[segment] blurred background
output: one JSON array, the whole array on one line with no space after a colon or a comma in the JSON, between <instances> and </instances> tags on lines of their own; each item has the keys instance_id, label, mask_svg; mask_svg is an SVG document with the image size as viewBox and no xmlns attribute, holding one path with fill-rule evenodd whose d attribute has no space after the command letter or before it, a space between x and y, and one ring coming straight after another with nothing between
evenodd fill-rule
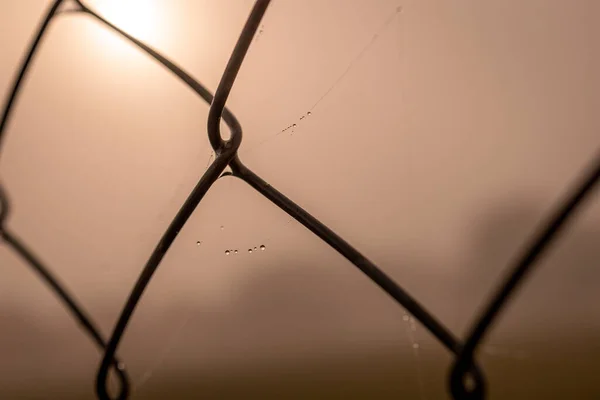
<instances>
[{"instance_id":1,"label":"blurred background","mask_svg":"<svg viewBox=\"0 0 600 400\"><path fill-rule=\"evenodd\" d=\"M462 337L528 236L594 156L600 144L600 31L598 2L545 0L511 1L273 0L243 65L228 104L245 129L239 156L248 166L363 252ZM242 182L227 176L216 183L178 236L140 302L118 350L132 378L133 399L344 398L447 399L447 377L452 359L445 349L416 321L341 256ZM208 106L176 78L139 51L85 15L65 14L54 20L31 69L8 129L0 163L0 177L14 204L8 226L28 244L85 306L108 337L136 278L161 235L213 157L206 133ZM596 193L501 315L477 354L489 380L490 399L599 399L600 335L600 202ZM0 246L0 397L4 399L94 399L94 379L101 355L37 275L6 246ZM94 0L86 3L117 25L156 48L214 91L253 2L248 0ZM6 93L49 0L3 0L0 16L0 93Z\"/></svg>"}]
</instances>

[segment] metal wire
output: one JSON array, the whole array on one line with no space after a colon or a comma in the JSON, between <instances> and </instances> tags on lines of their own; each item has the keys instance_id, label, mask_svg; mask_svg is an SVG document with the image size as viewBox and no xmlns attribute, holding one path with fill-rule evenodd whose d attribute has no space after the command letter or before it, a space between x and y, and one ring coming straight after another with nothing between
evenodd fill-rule
<instances>
[{"instance_id":1,"label":"metal wire","mask_svg":"<svg viewBox=\"0 0 600 400\"><path fill-rule=\"evenodd\" d=\"M553 241L564 229L575 212L589 195L600 178L600 153L596 155L590 168L573 188L532 241L477 319L465 341L461 342L414 298L373 263L338 235L265 181L241 162L238 153L242 140L242 128L235 116L225 106L236 77L253 38L271 0L256 0L238 40L214 95L184 70L150 47L117 27L88 7L80 0L71 0L75 8L68 11L91 16L135 45L170 71L200 96L210 107L207 125L208 137L216 157L191 192L151 254L125 304L108 342L104 341L89 317L39 260L5 225L11 205L4 189L0 184L0 233L3 240L42 277L96 343L104 352L96 378L96 392L100 400L111 399L106 387L109 369L114 368L120 381L120 387L116 399L125 400L129 395L129 381L123 365L116 357L116 351L135 309L160 262L193 212L212 185L220 176L231 175L241 179L336 250L424 325L456 358L450 374L449 389L455 399L480 400L486 397L486 380L474 358L475 350L509 299ZM32 42L8 96L0 123L0 151L5 130L29 67L50 22L58 13L63 0L55 0L51 5ZM219 131L221 117L230 129L230 139L224 140ZM232 172L224 172L228 166Z\"/></svg>"}]
</instances>

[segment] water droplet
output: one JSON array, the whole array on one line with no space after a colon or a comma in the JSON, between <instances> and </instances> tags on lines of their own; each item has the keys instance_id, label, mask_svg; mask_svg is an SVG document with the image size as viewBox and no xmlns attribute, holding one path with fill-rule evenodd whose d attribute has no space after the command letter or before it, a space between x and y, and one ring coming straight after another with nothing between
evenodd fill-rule
<instances>
[{"instance_id":1,"label":"water droplet","mask_svg":"<svg viewBox=\"0 0 600 400\"><path fill-rule=\"evenodd\" d=\"M203 243L200 241L198 241L196 242L197 246L199 246Z\"/></svg>"},{"instance_id":2,"label":"water droplet","mask_svg":"<svg viewBox=\"0 0 600 400\"><path fill-rule=\"evenodd\" d=\"M403 315L403 321L408 321L409 320L409 316L407 315Z\"/></svg>"},{"instance_id":3,"label":"water droplet","mask_svg":"<svg viewBox=\"0 0 600 400\"><path fill-rule=\"evenodd\" d=\"M257 251L257 247L254 247L254 251Z\"/></svg>"},{"instance_id":4,"label":"water droplet","mask_svg":"<svg viewBox=\"0 0 600 400\"><path fill-rule=\"evenodd\" d=\"M238 250L236 250L238 249L234 250L234 254L238 254Z\"/></svg>"},{"instance_id":5,"label":"water droplet","mask_svg":"<svg viewBox=\"0 0 600 400\"><path fill-rule=\"evenodd\" d=\"M260 248L261 251L263 251L267 248L266 247L265 245L261 245Z\"/></svg>"},{"instance_id":6,"label":"water droplet","mask_svg":"<svg viewBox=\"0 0 600 400\"><path fill-rule=\"evenodd\" d=\"M312 114L309 110L307 113L307 116L313 115Z\"/></svg>"},{"instance_id":7,"label":"water droplet","mask_svg":"<svg viewBox=\"0 0 600 400\"><path fill-rule=\"evenodd\" d=\"M254 251L251 249L252 248L248 249L248 253L252 253Z\"/></svg>"},{"instance_id":8,"label":"water droplet","mask_svg":"<svg viewBox=\"0 0 600 400\"><path fill-rule=\"evenodd\" d=\"M419 344L417 343L413 343L413 347L414 349L418 349L419 348Z\"/></svg>"},{"instance_id":9,"label":"water droplet","mask_svg":"<svg viewBox=\"0 0 600 400\"><path fill-rule=\"evenodd\" d=\"M220 226L220 230L224 230L224 226Z\"/></svg>"},{"instance_id":10,"label":"water droplet","mask_svg":"<svg viewBox=\"0 0 600 400\"><path fill-rule=\"evenodd\" d=\"M225 253L225 255L230 255L230 250L226 250Z\"/></svg>"},{"instance_id":11,"label":"water droplet","mask_svg":"<svg viewBox=\"0 0 600 400\"><path fill-rule=\"evenodd\" d=\"M292 126L292 127L296 127L298 125L294 123Z\"/></svg>"}]
</instances>

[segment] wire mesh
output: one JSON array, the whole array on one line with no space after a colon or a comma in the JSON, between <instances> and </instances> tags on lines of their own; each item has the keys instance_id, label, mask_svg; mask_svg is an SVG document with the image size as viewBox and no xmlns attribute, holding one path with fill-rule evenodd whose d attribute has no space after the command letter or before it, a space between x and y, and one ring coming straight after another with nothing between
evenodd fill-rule
<instances>
[{"instance_id":1,"label":"wire mesh","mask_svg":"<svg viewBox=\"0 0 600 400\"><path fill-rule=\"evenodd\" d=\"M343 256L418 320L454 355L454 363L449 374L448 389L455 399L478 400L486 398L486 378L476 362L475 352L499 314L545 252L564 230L576 212L582 205L600 178L600 154L596 154L588 168L565 194L563 200L540 226L509 269L508 273L474 321L468 335L461 341L421 304L381 269L329 228L257 175L240 160L238 150L242 143L242 127L232 112L226 108L227 99L242 63L271 0L256 0L244 26L214 95L184 70L149 46L125 32L105 19L80 0L55 0L49 7L28 50L8 95L0 122L0 150L16 100L35 54L52 20L62 13L81 13L93 17L106 27L134 44L190 87L200 98L210 105L207 127L208 135L215 157L183 204L151 254L125 304L108 341L103 339L92 319L44 264L6 224L11 208L10 199L4 187L0 184L0 235L4 243L35 271L57 296L90 337L103 352L96 379L96 392L99 399L111 399L107 389L108 372L111 368L115 370L120 383L119 390L115 398L123 400L130 396L129 381L124 364L119 361L116 354L120 341L137 305L160 263L186 222L210 188L220 177L228 175L241 179L270 201L299 222ZM221 118L230 130L230 138L224 141L220 132ZM74 7L60 9L67 3Z\"/></svg>"}]
</instances>

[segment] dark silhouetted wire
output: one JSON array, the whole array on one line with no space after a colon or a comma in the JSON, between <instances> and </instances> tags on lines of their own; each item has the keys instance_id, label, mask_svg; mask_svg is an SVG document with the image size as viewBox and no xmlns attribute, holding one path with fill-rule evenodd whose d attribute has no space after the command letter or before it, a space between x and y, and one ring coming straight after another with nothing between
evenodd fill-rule
<instances>
[{"instance_id":1,"label":"dark silhouetted wire","mask_svg":"<svg viewBox=\"0 0 600 400\"><path fill-rule=\"evenodd\" d=\"M73 296L67 292L53 275L24 243L4 227L0 233L3 240L24 260L31 266L33 270L41 276L41 277L60 299L71 313L73 317L93 339L100 349L104 350L106 344L99 331L90 318L85 312L82 307L78 305ZM110 360L114 369L115 368L121 385L120 389L121 393L128 393L129 389L129 380L123 365L119 363L119 361L116 357Z\"/></svg>"},{"instance_id":2,"label":"dark silhouetted wire","mask_svg":"<svg viewBox=\"0 0 600 400\"><path fill-rule=\"evenodd\" d=\"M53 275L24 243L8 230L6 223L10 209L10 202L4 187L0 183L0 238L7 244L41 276L43 280L54 292L64 304L76 320L101 349L105 349L105 342L98 329L83 309ZM6 100L0 123L0 151L6 129L14 108L15 102L22 87L22 83L28 71L34 56L45 33L52 19L56 15L63 0L55 0L48 9L45 17L40 25L36 34L30 45L29 49L16 76L11 90ZM117 357L110 358L110 363L116 371L119 382L119 396L127 399L129 390L129 380L123 364L119 362Z\"/></svg>"},{"instance_id":3,"label":"dark silhouetted wire","mask_svg":"<svg viewBox=\"0 0 600 400\"><path fill-rule=\"evenodd\" d=\"M475 321L474 325L466 339L463 350L457 359L451 373L450 384L452 393L455 398L466 399L478 399L482 398L477 387L467 384L468 374L475 350L489 328L507 302L509 298L532 270L534 265L542 256L552 242L558 238L559 234L563 231L570 219L574 217L577 210L591 193L594 187L600 179L600 151L592 164L570 191L566 200L550 216L544 228L532 238L531 243L522 254L503 283L499 285L497 291L481 315Z\"/></svg>"},{"instance_id":4,"label":"dark silhouetted wire","mask_svg":"<svg viewBox=\"0 0 600 400\"><path fill-rule=\"evenodd\" d=\"M52 290L58 297L76 320L88 334L100 349L104 350L106 345L98 329L87 314L70 293L60 284L58 280L30 249L13 233L6 227L6 221L10 212L10 202L2 185L0 185L0 239L6 244L32 268ZM122 363L115 357L111 359L111 366L117 371L120 387L120 392L127 396L129 389L129 379Z\"/></svg>"},{"instance_id":5,"label":"dark silhouetted wire","mask_svg":"<svg viewBox=\"0 0 600 400\"><path fill-rule=\"evenodd\" d=\"M88 7L80 0L73 0L77 8L68 12L79 12L91 16L107 27L112 29L144 51L174 74L211 105L207 123L208 137L216 156L187 199L163 235L142 271L127 300L110 338L106 345L91 322L51 274L15 236L7 232L4 223L8 214L10 205L4 189L0 185L0 231L5 241L44 278L46 282L59 296L96 342L105 352L99 367L96 382L96 393L101 400L110 399L106 388L108 373L111 366L117 368L122 385L117 398L123 400L128 397L128 380L115 355L117 348L138 303L160 262L195 209L215 181L221 176L232 175L244 181L327 243L358 268L368 277L423 324L448 350L455 354L455 363L451 373L450 388L454 399L482 400L486 393L484 376L475 363L473 355L476 347L504 305L535 262L555 237L598 180L600 172L600 157L591 171L575 189L567 202L553 215L547 227L536 239L517 264L508 278L502 284L484 312L475 322L473 328L464 345L417 301L374 264L334 232L242 164L237 153L242 141L242 128L233 114L225 107L227 99L241 65L270 1L264 0L256 1L229 60L214 97L206 88L179 67L152 48L118 28ZM31 60L52 17L56 15L62 0L58 0L53 3L31 46L10 93L0 126L0 143L14 103ZM219 131L221 117L231 130L230 140L224 140ZM228 165L232 172L223 172ZM465 383L468 377L471 381L469 386Z\"/></svg>"},{"instance_id":6,"label":"dark silhouetted wire","mask_svg":"<svg viewBox=\"0 0 600 400\"><path fill-rule=\"evenodd\" d=\"M429 313L412 297L370 261L323 224L243 166L237 155L228 164L232 169L241 167L248 172L245 176L248 183L253 179L258 179L272 190L268 193L260 189L261 185L252 186L324 240L349 260L416 317L452 352L458 354L463 348L451 332ZM216 163L220 154L224 150L226 145L234 146L236 151L241 143L242 131L237 121L228 110L223 111L226 96L216 96L209 111L208 126L209 140L217 156ZM84 11L106 24L132 41L196 90L205 101L209 102L212 97L205 88L173 63L140 41L132 37L110 23L77 0ZM129 298L128 303L114 331L120 338L135 307L164 253L159 256L155 251L146 266L157 264L151 268L145 268ZM242 41L238 41L217 91L221 90L228 95L233 83L237 69L232 74L230 66L235 65L238 69L247 49ZM188 208L187 201L165 234L163 239L157 248L165 248L165 254L175 237L169 234L179 226L179 222L184 223L196 206ZM220 137L219 124L221 112L224 116L229 116L237 124L231 124L225 120L231 131L230 141L225 141ZM190 195L190 199L200 194L196 190ZM479 372L475 370L475 376L479 377ZM254 22L249 18L247 25ZM203 188L200 182L196 188ZM259 25L260 21L256 21L255 28ZM206 175L213 172L207 170ZM133 305L129 304L129 300L132 300ZM106 377L99 375L99 379ZM124 327L119 323L123 321Z\"/></svg>"},{"instance_id":7,"label":"dark silhouetted wire","mask_svg":"<svg viewBox=\"0 0 600 400\"><path fill-rule=\"evenodd\" d=\"M208 121L209 137L215 147L216 159L209 167L189 196L171 223L153 252L137 281L130 295L116 324L105 351L105 355L99 367L96 383L96 393L101 400L110 399L106 387L108 371L121 338L138 303L144 291L164 256L182 228L208 190L224 170L235 155L241 142L241 128L237 130L232 129L230 140L225 141L221 138L218 128L225 104L233 83L259 24L271 0L257 0L244 27L236 45L234 52L228 63L212 102Z\"/></svg>"},{"instance_id":8,"label":"dark silhouetted wire","mask_svg":"<svg viewBox=\"0 0 600 400\"><path fill-rule=\"evenodd\" d=\"M48 9L46 16L40 25L37 33L30 45L30 47L14 80L12 88L5 103L4 109L0 123L0 150L1 148L4 136L5 128L10 119L15 101L20 92L21 84L27 73L32 60L44 34L46 31L48 26L61 4L63 0L55 0Z\"/></svg>"},{"instance_id":9,"label":"dark silhouetted wire","mask_svg":"<svg viewBox=\"0 0 600 400\"><path fill-rule=\"evenodd\" d=\"M213 99L212 93L186 72L178 66L149 46L120 29L95 12L80 0L74 0L85 14L91 16L106 26L110 28L137 46L174 74L196 93L206 102L210 104ZM222 112L223 119L232 132L237 131L241 132L241 127L238 121L229 109L224 108Z\"/></svg>"}]
</instances>

